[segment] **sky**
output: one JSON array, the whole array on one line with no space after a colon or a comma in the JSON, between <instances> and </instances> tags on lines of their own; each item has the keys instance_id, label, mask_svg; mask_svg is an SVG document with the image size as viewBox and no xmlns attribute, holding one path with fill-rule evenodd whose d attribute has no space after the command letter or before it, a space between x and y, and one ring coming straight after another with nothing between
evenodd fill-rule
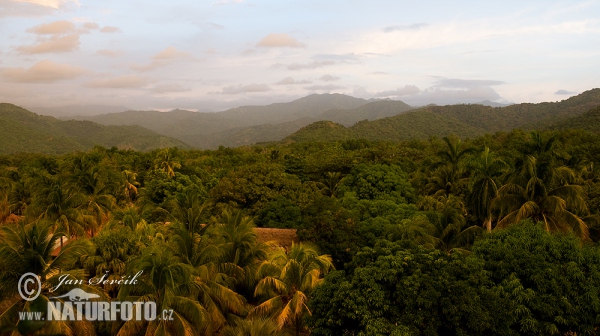
<instances>
[{"instance_id":1,"label":"sky","mask_svg":"<svg viewBox=\"0 0 600 336\"><path fill-rule=\"evenodd\" d=\"M49 107L92 104L125 106L130 108L167 110L177 108L205 111L217 111L243 105L261 105L289 101L314 93L340 93L362 98L391 98L413 105L471 103L487 100L504 103L558 101L600 86L600 1L443 1L439 0L423 1L252 0L166 1L144 0L0 0L0 101L25 106Z\"/></svg>"}]
</instances>

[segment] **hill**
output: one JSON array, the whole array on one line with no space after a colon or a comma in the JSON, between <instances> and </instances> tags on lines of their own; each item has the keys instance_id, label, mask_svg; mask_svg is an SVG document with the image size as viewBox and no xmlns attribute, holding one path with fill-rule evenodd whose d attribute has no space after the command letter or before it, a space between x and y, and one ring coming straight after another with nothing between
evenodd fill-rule
<instances>
[{"instance_id":1,"label":"hill","mask_svg":"<svg viewBox=\"0 0 600 336\"><path fill-rule=\"evenodd\" d=\"M26 107L28 110L40 115L51 116L59 118L61 117L84 116L89 116L126 111L130 109L124 106L95 105L64 105L66 106L54 107Z\"/></svg>"},{"instance_id":2,"label":"hill","mask_svg":"<svg viewBox=\"0 0 600 336\"><path fill-rule=\"evenodd\" d=\"M90 149L97 145L144 151L166 147L174 147L189 148L183 142L163 136L139 126L106 126L88 121L77 121L73 120L63 121L47 116L41 116L15 105L4 103L0 103L0 150L0 154L6 154L20 152L36 152L52 154L57 154L80 150Z\"/></svg>"},{"instance_id":3,"label":"hill","mask_svg":"<svg viewBox=\"0 0 600 336\"><path fill-rule=\"evenodd\" d=\"M342 131L338 129L332 134L323 135L322 123L307 126L283 140L287 142L312 140L323 141L338 140L352 138L363 138L373 140L402 140L416 138L426 138L430 136L445 136L451 134L455 134L462 137L473 137L488 133L493 133L499 131L509 131L516 128L520 128L528 130L539 129L546 129L554 125L563 123L570 118L575 118L594 108L600 106L600 89L594 89L581 94L559 102L548 102L536 104L525 103L501 107L492 107L475 104L438 106L429 106L416 110L399 114L395 116L371 121L362 121Z\"/></svg>"},{"instance_id":4,"label":"hill","mask_svg":"<svg viewBox=\"0 0 600 336\"><path fill-rule=\"evenodd\" d=\"M80 116L73 119L94 121L106 125L138 125L162 134L176 138L191 145L202 148L215 148L219 146L236 146L268 141L278 141L312 122L329 119L350 125L360 120L379 118L396 114L412 108L400 101L377 101L373 102L340 94L313 94L287 103L278 103L265 106L244 106L221 112L208 113L174 110L170 112L148 111L130 111L93 116ZM366 104L371 107L362 109Z\"/></svg>"},{"instance_id":5,"label":"hill","mask_svg":"<svg viewBox=\"0 0 600 336\"><path fill-rule=\"evenodd\" d=\"M596 107L581 115L567 119L550 126L549 129L581 129L596 133L600 132L600 107Z\"/></svg>"}]
</instances>

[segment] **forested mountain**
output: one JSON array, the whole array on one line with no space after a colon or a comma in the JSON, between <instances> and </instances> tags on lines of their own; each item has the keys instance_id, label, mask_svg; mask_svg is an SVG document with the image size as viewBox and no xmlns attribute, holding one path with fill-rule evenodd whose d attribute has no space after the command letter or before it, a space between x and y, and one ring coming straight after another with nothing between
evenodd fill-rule
<instances>
[{"instance_id":1,"label":"forested mountain","mask_svg":"<svg viewBox=\"0 0 600 336\"><path fill-rule=\"evenodd\" d=\"M312 122L323 120L332 120L350 125L360 120L367 119L371 120L404 112L412 107L398 101L377 101L373 102L340 94L314 94L286 103L278 103L265 106L246 106L234 108L223 112L209 113L194 112L182 110L174 110L169 112L149 111L130 111L85 117L86 116L72 117L79 120L89 120L106 125L138 125L168 136L173 137L198 148L215 148L221 145L228 146L236 146L267 141L278 141ZM372 107L361 109L365 104Z\"/></svg>"},{"instance_id":2,"label":"forested mountain","mask_svg":"<svg viewBox=\"0 0 600 336\"><path fill-rule=\"evenodd\" d=\"M331 126L325 123L318 123L308 126L286 138L283 142L300 141L325 141L361 138L372 140L391 140L420 139L436 136L440 137L453 134L463 137L473 137L500 131L509 131L513 129L520 128L527 130L550 128L574 117L573 122L581 115L593 108L600 106L600 89L592 89L581 94L559 102L547 102L536 104L525 103L512 105L504 107L494 107L470 104L465 105L429 106L420 109L373 121L362 121L346 129L339 126L332 132L325 130Z\"/></svg>"},{"instance_id":3,"label":"forested mountain","mask_svg":"<svg viewBox=\"0 0 600 336\"><path fill-rule=\"evenodd\" d=\"M0 153L4 154L20 152L37 152L53 154L65 153L74 151L91 149L96 145L107 147L117 147L121 149L131 149L145 151L159 148L174 147L187 148L188 146L182 142L156 133L138 126L105 126L89 121L77 121L73 120L63 121L47 116L41 116L12 104L0 103L0 110Z\"/></svg>"},{"instance_id":4,"label":"forested mountain","mask_svg":"<svg viewBox=\"0 0 600 336\"><path fill-rule=\"evenodd\" d=\"M600 132L600 107L596 107L581 115L560 121L549 127L551 129L581 129L593 132Z\"/></svg>"},{"instance_id":5,"label":"forested mountain","mask_svg":"<svg viewBox=\"0 0 600 336\"><path fill-rule=\"evenodd\" d=\"M66 106L54 107L47 107L37 106L33 107L25 106L26 109L40 115L56 117L57 118L61 118L77 116L89 116L120 112L129 110L129 108L125 106L113 105L64 105Z\"/></svg>"}]
</instances>

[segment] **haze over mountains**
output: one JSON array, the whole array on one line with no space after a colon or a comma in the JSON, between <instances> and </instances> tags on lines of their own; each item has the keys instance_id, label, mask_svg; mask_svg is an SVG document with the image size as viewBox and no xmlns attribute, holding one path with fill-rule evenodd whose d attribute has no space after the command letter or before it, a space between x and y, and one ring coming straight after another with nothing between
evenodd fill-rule
<instances>
[{"instance_id":1,"label":"haze over mountains","mask_svg":"<svg viewBox=\"0 0 600 336\"><path fill-rule=\"evenodd\" d=\"M233 147L263 142L274 142L329 141L359 138L374 140L398 140L455 134L462 137L473 137L488 133L516 129L558 129L567 127L582 128L595 132L599 130L600 89L593 89L559 102L532 104L527 103L498 107L493 107L479 104L467 104L414 108L400 101L390 100L366 100L339 94L310 95L287 103L281 103L264 106L244 106L221 112L207 113L178 110L168 112L150 111L129 111L89 116L63 117L63 120L38 115L11 104L0 104L0 130L4 136L0 140L0 153L29 152L62 153L77 150L85 150L97 145L126 149L145 150L176 146L182 148L216 148L220 146ZM74 112L67 109L65 113Z\"/></svg>"}]
</instances>

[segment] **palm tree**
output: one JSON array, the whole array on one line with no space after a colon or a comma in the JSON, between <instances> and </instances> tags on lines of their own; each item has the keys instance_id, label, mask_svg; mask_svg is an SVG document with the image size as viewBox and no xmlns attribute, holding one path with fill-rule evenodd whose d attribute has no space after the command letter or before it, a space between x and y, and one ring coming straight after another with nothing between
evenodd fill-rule
<instances>
[{"instance_id":1,"label":"palm tree","mask_svg":"<svg viewBox=\"0 0 600 336\"><path fill-rule=\"evenodd\" d=\"M156 158L154 161L154 165L155 169L162 170L166 173L171 177L175 177L175 169L180 169L182 164L176 159L177 149L175 148L167 148L159 151Z\"/></svg>"},{"instance_id":2,"label":"palm tree","mask_svg":"<svg viewBox=\"0 0 600 336\"><path fill-rule=\"evenodd\" d=\"M172 319L157 319L150 321L130 320L119 326L117 335L127 336L140 334L153 335L187 335L210 334L209 316L204 308L194 298L197 294L198 289L194 279L194 270L192 266L183 262L168 249L163 246L157 245L144 250L140 258L131 263L130 270L132 274L143 271L137 286L121 286L118 296L119 301L154 301L157 306L157 315L164 310L173 310Z\"/></svg>"},{"instance_id":3,"label":"palm tree","mask_svg":"<svg viewBox=\"0 0 600 336\"><path fill-rule=\"evenodd\" d=\"M202 227L202 223L203 213L207 206L207 205L203 203L198 192L192 189L187 189L181 193L178 193L175 198L170 204L171 209L170 213L173 218L185 225L190 232L200 232L201 235L208 227L206 226Z\"/></svg>"},{"instance_id":4,"label":"palm tree","mask_svg":"<svg viewBox=\"0 0 600 336\"><path fill-rule=\"evenodd\" d=\"M85 198L81 193L74 189L69 187L62 178L44 173L40 173L35 176L34 186L38 190L31 204L27 209L26 214L35 218L48 220L54 222L56 230L65 231L67 238L84 235L84 215L81 210L85 203Z\"/></svg>"},{"instance_id":5,"label":"palm tree","mask_svg":"<svg viewBox=\"0 0 600 336\"><path fill-rule=\"evenodd\" d=\"M112 210L116 205L116 199L111 193L112 187L108 182L106 178L101 175L99 169L95 166L80 174L79 183L78 183L85 195L85 208L92 217L89 226L91 233L91 237L94 237L95 228L100 228Z\"/></svg>"},{"instance_id":6,"label":"palm tree","mask_svg":"<svg viewBox=\"0 0 600 336\"><path fill-rule=\"evenodd\" d=\"M173 223L170 227L171 231L169 243L169 247L180 260L194 269L194 282L197 289L195 296L200 304L206 311L211 323L211 330L217 330L228 322L228 314L244 315L247 311L245 299L232 289L237 279L231 275L239 275L239 268L233 264L219 262L222 252L219 246L213 243L204 236L189 231L181 223Z\"/></svg>"},{"instance_id":7,"label":"palm tree","mask_svg":"<svg viewBox=\"0 0 600 336\"><path fill-rule=\"evenodd\" d=\"M48 321L36 324L30 321L17 321L19 311L38 311L46 307L50 297L61 295L74 287L65 284L57 288L55 293L50 291L59 284L59 277L66 276L72 279L83 279L85 272L73 268L77 259L91 252L91 243L85 239L72 240L56 253L57 245L65 235L62 231L52 231L53 223L46 221L37 221L27 225L22 221L17 224L3 226L0 230L0 266L3 271L0 276L0 296L4 297L10 304L6 310L0 315L0 325L11 326L20 333L27 334L43 328L44 334L88 334L94 331L89 322L83 321ZM18 281L22 275L28 272L32 272L39 278L42 285L40 294L34 301L27 301L18 294ZM102 291L93 286L81 285L80 287L90 293L94 293L106 298Z\"/></svg>"},{"instance_id":8,"label":"palm tree","mask_svg":"<svg viewBox=\"0 0 600 336\"><path fill-rule=\"evenodd\" d=\"M585 193L583 188L575 183L578 179L574 171L566 166L553 166L545 160L541 162L529 154L523 161L522 169L514 176L511 182L501 187L498 191L498 196L492 201L492 208L498 212L498 220L497 227L504 227L528 218L538 222L542 222L547 231L574 231L580 238L587 238L589 234L587 224L578 216L588 212L585 202Z\"/></svg>"},{"instance_id":9,"label":"palm tree","mask_svg":"<svg viewBox=\"0 0 600 336\"><path fill-rule=\"evenodd\" d=\"M124 170L123 173L124 185L123 189L125 197L128 202L133 202L136 198L138 194L138 188L140 187L140 183L137 180L137 173L129 170Z\"/></svg>"},{"instance_id":10,"label":"palm tree","mask_svg":"<svg viewBox=\"0 0 600 336\"><path fill-rule=\"evenodd\" d=\"M325 173L325 177L323 180L322 185L324 185L326 194L331 197L335 197L335 194L343 179L343 178L340 172L327 172Z\"/></svg>"},{"instance_id":11,"label":"palm tree","mask_svg":"<svg viewBox=\"0 0 600 336\"><path fill-rule=\"evenodd\" d=\"M472 148L463 149L461 139L445 137L441 140L443 140L446 146L443 150L438 151L437 155L441 158L441 162L437 163L436 166L442 165L446 165L450 167L451 172L454 177L458 178L461 172L461 165L464 158L473 152Z\"/></svg>"},{"instance_id":12,"label":"palm tree","mask_svg":"<svg viewBox=\"0 0 600 336\"><path fill-rule=\"evenodd\" d=\"M404 220L398 225L388 231L387 236L388 240L407 239L412 240L419 244L432 248L436 248L446 252L458 251L463 253L468 252L466 249L483 231L481 227L474 225L468 226L464 216L466 212L463 204L458 197L452 195L448 197L444 196L436 198L427 196L420 202L423 210L430 210L428 217L418 216L414 218Z\"/></svg>"},{"instance_id":13,"label":"palm tree","mask_svg":"<svg viewBox=\"0 0 600 336\"><path fill-rule=\"evenodd\" d=\"M472 171L471 180L472 181L471 190L467 197L467 202L477 218L483 222L483 226L489 232L493 228L491 227L492 219L490 209L492 201L497 195L500 184L499 178L508 171L508 165L502 160L494 158L488 147L485 147L484 151L478 156L469 161L467 165L470 171Z\"/></svg>"},{"instance_id":14,"label":"palm tree","mask_svg":"<svg viewBox=\"0 0 600 336\"><path fill-rule=\"evenodd\" d=\"M320 255L315 247L309 244L293 244L288 254L282 249L278 249L273 253L268 261L264 261L259 270L260 280L255 290L255 295L266 299L251 311L251 316L257 315L271 317L276 321L280 330L287 325L293 327L296 335L299 335L303 327L303 317L307 314L311 314L307 305L308 297L312 291L323 281L322 276L333 267L330 255Z\"/></svg>"}]
</instances>

